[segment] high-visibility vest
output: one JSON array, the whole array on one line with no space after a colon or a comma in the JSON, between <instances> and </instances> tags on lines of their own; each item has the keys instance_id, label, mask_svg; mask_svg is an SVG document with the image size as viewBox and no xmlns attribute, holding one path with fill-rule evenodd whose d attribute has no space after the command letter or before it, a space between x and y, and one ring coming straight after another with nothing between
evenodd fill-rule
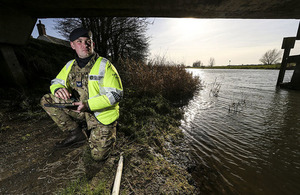
<instances>
[{"instance_id":1,"label":"high-visibility vest","mask_svg":"<svg viewBox=\"0 0 300 195\"><path fill-rule=\"evenodd\" d=\"M88 104L91 111L93 111L94 115L102 124L107 125L115 121L119 116L119 102L123 96L123 89L121 81L117 71L113 65L106 59L100 56L96 61L90 72L88 76ZM70 71L75 60L70 60L64 67L57 76L56 78L51 81L50 89L52 94L59 88L66 88L71 91L69 83L67 78Z\"/></svg>"}]
</instances>

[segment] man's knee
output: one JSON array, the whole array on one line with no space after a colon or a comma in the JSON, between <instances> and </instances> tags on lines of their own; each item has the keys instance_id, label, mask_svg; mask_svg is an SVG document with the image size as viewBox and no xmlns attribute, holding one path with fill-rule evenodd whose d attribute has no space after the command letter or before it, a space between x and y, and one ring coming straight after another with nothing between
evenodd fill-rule
<instances>
[{"instance_id":1,"label":"man's knee","mask_svg":"<svg viewBox=\"0 0 300 195\"><path fill-rule=\"evenodd\" d=\"M48 96L48 94L45 94L40 100L40 105L43 106L47 101L46 100Z\"/></svg>"},{"instance_id":2,"label":"man's knee","mask_svg":"<svg viewBox=\"0 0 300 195\"><path fill-rule=\"evenodd\" d=\"M111 147L104 149L100 149L100 150L96 148L92 148L91 151L91 155L93 159L98 161L102 161L107 159L112 149L112 147Z\"/></svg>"},{"instance_id":3,"label":"man's knee","mask_svg":"<svg viewBox=\"0 0 300 195\"><path fill-rule=\"evenodd\" d=\"M114 136L106 137L97 137L95 140L95 136L94 138L93 135L90 138L90 142L91 154L94 160L103 160L107 159L114 147L115 143L115 138Z\"/></svg>"},{"instance_id":4,"label":"man's knee","mask_svg":"<svg viewBox=\"0 0 300 195\"><path fill-rule=\"evenodd\" d=\"M91 154L94 159L97 160L105 160L110 154L115 144L116 138L116 128L115 124L110 125L106 126L102 125L102 126L92 130L89 140L91 150Z\"/></svg>"},{"instance_id":5,"label":"man's knee","mask_svg":"<svg viewBox=\"0 0 300 195\"><path fill-rule=\"evenodd\" d=\"M44 109L44 104L50 104L54 103L54 96L53 95L49 93L50 94L46 94L41 98L40 103L40 104Z\"/></svg>"}]
</instances>

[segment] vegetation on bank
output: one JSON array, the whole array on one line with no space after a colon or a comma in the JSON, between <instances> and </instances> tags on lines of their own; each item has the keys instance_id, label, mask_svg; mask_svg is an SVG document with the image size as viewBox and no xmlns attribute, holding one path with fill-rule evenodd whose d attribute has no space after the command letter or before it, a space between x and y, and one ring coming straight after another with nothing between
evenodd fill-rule
<instances>
[{"instance_id":1,"label":"vegetation on bank","mask_svg":"<svg viewBox=\"0 0 300 195\"><path fill-rule=\"evenodd\" d=\"M183 112L178 105L181 105L193 96L194 92L200 87L200 83L199 78L193 76L185 70L183 66L147 65L143 63L139 63L129 60L125 60L118 63L119 73L122 79L124 87L124 98L120 103L120 114L118 134L116 149L116 153L124 152L125 165L121 184L122 194L128 194L132 193L139 194L193 194L197 192L190 174L187 170L193 165L187 154L183 151L187 149L183 144L184 135L179 128L180 122L183 116ZM109 192L111 185L110 181L112 176L109 166L102 168L101 173L106 172L95 177L98 183L95 188L92 183L83 185L83 188L78 189L78 185L72 184L61 193L68 194L71 185L71 191L85 191L87 185L95 190L91 193L96 195L99 191L104 192ZM176 155L186 155L186 162L178 162L180 157ZM186 82L188 85L182 84ZM84 179L88 183L90 182Z\"/></svg>"},{"instance_id":2,"label":"vegetation on bank","mask_svg":"<svg viewBox=\"0 0 300 195\"><path fill-rule=\"evenodd\" d=\"M99 163L92 160L90 157L87 146L82 150L86 150L81 158L88 170L96 171L95 167L99 168L99 172L92 174L86 171L85 176L81 177L67 185L65 189L59 191L58 194L109 194L112 184L119 154L123 151L125 160L121 186L121 194L195 194L197 190L193 183L189 170L191 163L186 151L183 141L183 134L179 127L183 114L180 106L185 105L192 96L200 87L200 79L187 72L183 66L166 66L162 64L148 65L144 63L139 63L129 60L120 60L115 66L119 72L124 88L124 98L120 103L120 111L119 128L117 134L117 141L116 148L110 159L99 167ZM51 80L68 60L68 56L73 55L59 46L50 51L44 49L45 45L48 47L48 43L41 41L31 40L28 46L20 49L16 52L21 63L21 65L26 67L26 75L31 80L29 88L25 94L20 94L20 98L13 105L23 105L23 109L32 110L27 113L42 112L39 106L39 99L48 89ZM186 156L184 162L179 162L179 159L183 160L183 156ZM48 55L43 54L48 52Z\"/></svg>"}]
</instances>

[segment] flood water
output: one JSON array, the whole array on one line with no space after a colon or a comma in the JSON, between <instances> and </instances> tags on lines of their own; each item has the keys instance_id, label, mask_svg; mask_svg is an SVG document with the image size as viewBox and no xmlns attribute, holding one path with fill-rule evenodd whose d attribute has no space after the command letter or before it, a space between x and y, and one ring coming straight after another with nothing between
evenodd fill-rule
<instances>
[{"instance_id":1,"label":"flood water","mask_svg":"<svg viewBox=\"0 0 300 195\"><path fill-rule=\"evenodd\" d=\"M195 76L199 76L204 86L185 109L185 118L182 122L182 128L191 146L193 157L197 164L195 177L203 194L270 194L274 195L291 194L300 194L300 92L275 88L279 70L214 70L189 69ZM289 81L293 72L286 71L285 81Z\"/></svg>"}]
</instances>

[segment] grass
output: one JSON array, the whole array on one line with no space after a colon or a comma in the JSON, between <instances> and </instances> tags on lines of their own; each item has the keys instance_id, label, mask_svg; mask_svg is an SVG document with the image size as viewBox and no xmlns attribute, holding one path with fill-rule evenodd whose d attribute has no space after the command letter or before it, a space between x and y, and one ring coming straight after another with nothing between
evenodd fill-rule
<instances>
[{"instance_id":1,"label":"grass","mask_svg":"<svg viewBox=\"0 0 300 195\"><path fill-rule=\"evenodd\" d=\"M105 195L109 195L110 193L111 192L107 189L106 188L106 184L105 182L101 183L98 183L97 187L92 190L88 180L85 178L80 178L75 181L70 183L67 187L56 193L59 195L72 195L76 194L93 195L98 194Z\"/></svg>"}]
</instances>

